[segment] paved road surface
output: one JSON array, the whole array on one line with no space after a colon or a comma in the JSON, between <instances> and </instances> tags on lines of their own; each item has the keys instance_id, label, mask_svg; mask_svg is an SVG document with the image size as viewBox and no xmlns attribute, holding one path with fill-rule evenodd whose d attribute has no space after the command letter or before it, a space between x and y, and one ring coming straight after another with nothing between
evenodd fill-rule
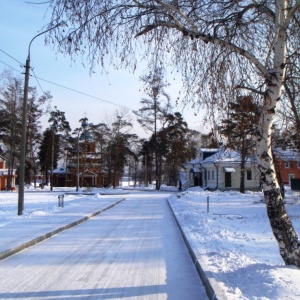
<instances>
[{"instance_id":1,"label":"paved road surface","mask_svg":"<svg viewBox=\"0 0 300 300\"><path fill-rule=\"evenodd\" d=\"M137 194L127 195L127 200L98 216L71 229L61 233L39 244L0 262L0 299L118 299L135 299L206 300L207 296L183 241L182 237L166 201L166 194L160 193Z\"/></svg>"}]
</instances>

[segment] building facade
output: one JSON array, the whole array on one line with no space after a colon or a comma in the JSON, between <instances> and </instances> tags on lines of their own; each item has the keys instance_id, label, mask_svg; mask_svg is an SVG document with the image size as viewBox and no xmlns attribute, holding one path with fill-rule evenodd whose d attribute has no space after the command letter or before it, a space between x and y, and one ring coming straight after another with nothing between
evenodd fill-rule
<instances>
[{"instance_id":1,"label":"building facade","mask_svg":"<svg viewBox=\"0 0 300 300\"><path fill-rule=\"evenodd\" d=\"M202 148L198 150L197 157L193 160L183 165L186 171L188 180L192 186L200 186L204 188L217 189L239 189L241 182L241 157L238 152L221 147L220 149L208 149ZM252 158L247 158L245 169L245 189L256 189L260 187L259 173L257 169L256 161Z\"/></svg>"},{"instance_id":2,"label":"building facade","mask_svg":"<svg viewBox=\"0 0 300 300\"><path fill-rule=\"evenodd\" d=\"M7 188L9 174L9 170L6 167L5 160L1 155L0 158L0 190L6 190ZM16 189L15 185L16 179L16 174L15 170L11 170L11 190L12 190Z\"/></svg>"},{"instance_id":3,"label":"building facade","mask_svg":"<svg viewBox=\"0 0 300 300\"><path fill-rule=\"evenodd\" d=\"M290 149L279 148L275 148L273 152L276 162L277 172L279 172L283 184L290 185L291 183L291 179L298 178L299 180L300 176L300 155L298 151Z\"/></svg>"},{"instance_id":4,"label":"building facade","mask_svg":"<svg viewBox=\"0 0 300 300\"><path fill-rule=\"evenodd\" d=\"M107 174L102 170L101 165L101 154L96 152L96 144L91 133L90 134L89 125L85 117L82 122L80 134L78 135L77 146L77 154L70 157L69 156L66 162L66 167L62 167L57 169L53 171L53 186L70 186L93 187L102 187L108 185L107 180Z\"/></svg>"}]
</instances>

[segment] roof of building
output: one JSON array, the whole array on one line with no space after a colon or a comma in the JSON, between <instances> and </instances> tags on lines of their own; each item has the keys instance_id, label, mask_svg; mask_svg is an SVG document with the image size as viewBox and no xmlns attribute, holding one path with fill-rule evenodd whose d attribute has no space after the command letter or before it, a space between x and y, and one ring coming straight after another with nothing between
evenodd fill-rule
<instances>
[{"instance_id":1,"label":"roof of building","mask_svg":"<svg viewBox=\"0 0 300 300\"><path fill-rule=\"evenodd\" d=\"M79 138L79 141L81 142L85 141L83 142L93 141L93 138L91 132L87 130L84 130L81 134Z\"/></svg>"},{"instance_id":2,"label":"roof of building","mask_svg":"<svg viewBox=\"0 0 300 300\"><path fill-rule=\"evenodd\" d=\"M204 163L210 163L222 161L231 162L236 162L241 160L241 157L239 153L233 150L227 149L219 149L219 151L211 156L207 157L203 162Z\"/></svg>"},{"instance_id":3,"label":"roof of building","mask_svg":"<svg viewBox=\"0 0 300 300\"><path fill-rule=\"evenodd\" d=\"M53 174L65 174L66 172L66 171L65 167L60 167L58 168L53 170Z\"/></svg>"},{"instance_id":4,"label":"roof of building","mask_svg":"<svg viewBox=\"0 0 300 300\"><path fill-rule=\"evenodd\" d=\"M186 165L193 165L198 164L203 161L201 159L200 157L196 157L196 158L186 163L183 164Z\"/></svg>"},{"instance_id":5,"label":"roof of building","mask_svg":"<svg viewBox=\"0 0 300 300\"><path fill-rule=\"evenodd\" d=\"M292 149L288 149L276 148L275 147L274 152L275 157L280 157L282 160L287 161L300 161L300 153L296 150Z\"/></svg>"},{"instance_id":6,"label":"roof of building","mask_svg":"<svg viewBox=\"0 0 300 300\"><path fill-rule=\"evenodd\" d=\"M199 150L202 152L216 152L220 149L218 148L200 148Z\"/></svg>"},{"instance_id":7,"label":"roof of building","mask_svg":"<svg viewBox=\"0 0 300 300\"><path fill-rule=\"evenodd\" d=\"M221 148L218 152L206 158L201 164L210 163L224 162L231 163L240 163L241 161L241 156L237 151L228 149ZM250 162L254 159L252 158L247 158L246 162Z\"/></svg>"},{"instance_id":8,"label":"roof of building","mask_svg":"<svg viewBox=\"0 0 300 300\"><path fill-rule=\"evenodd\" d=\"M10 171L6 168L7 169L0 169L0 176L7 176L8 175L8 171ZM15 175L16 174L16 170L14 168L12 171L12 175Z\"/></svg>"}]
</instances>

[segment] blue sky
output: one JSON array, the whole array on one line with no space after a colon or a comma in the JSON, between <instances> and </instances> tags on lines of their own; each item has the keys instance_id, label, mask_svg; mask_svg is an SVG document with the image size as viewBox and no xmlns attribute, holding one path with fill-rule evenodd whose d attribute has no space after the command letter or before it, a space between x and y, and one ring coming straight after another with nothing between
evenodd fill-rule
<instances>
[{"instance_id":1,"label":"blue sky","mask_svg":"<svg viewBox=\"0 0 300 300\"><path fill-rule=\"evenodd\" d=\"M144 96L140 90L142 84L139 79L145 69L141 67L133 75L124 69L116 71L111 68L108 75L102 75L99 68L91 77L88 68L82 66L80 59L76 62L71 62L70 58L61 54L57 55L54 50L44 44L44 37L40 36L32 42L30 54L32 67L36 76L59 85L82 92L82 94L51 84L42 80L36 81L35 77L30 77L30 85L38 87L38 92L41 96L42 91L50 91L52 96L51 106L65 112L72 129L79 126L78 120L86 115L90 122L98 123L104 120L106 115L110 115L122 106L137 110L140 106L140 101ZM40 5L29 4L22 0L0 0L0 51L0 72L9 69L13 70L14 74L23 78L24 69L20 63L25 64L29 43L34 36L38 34L47 23L51 13L46 13L47 4ZM175 109L184 114L185 120L189 123L189 127L203 131L202 127L198 128L200 117L194 115L193 110L187 108L182 112L182 108ZM175 104L178 88L173 85L167 90ZM48 115L43 118L43 129L47 127ZM143 130L136 130L140 137L145 134ZM97 98L97 99L83 95L87 94ZM105 101L116 104L110 104Z\"/></svg>"}]
</instances>

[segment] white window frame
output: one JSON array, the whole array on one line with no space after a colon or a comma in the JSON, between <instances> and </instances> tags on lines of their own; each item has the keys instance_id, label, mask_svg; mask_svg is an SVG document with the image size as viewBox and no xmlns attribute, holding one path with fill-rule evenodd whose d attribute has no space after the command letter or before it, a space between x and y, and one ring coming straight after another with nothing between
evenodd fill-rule
<instances>
[{"instance_id":1,"label":"white window frame","mask_svg":"<svg viewBox=\"0 0 300 300\"><path fill-rule=\"evenodd\" d=\"M212 170L212 175L211 173L212 180L216 180L215 179L214 173L215 174L214 170Z\"/></svg>"},{"instance_id":2,"label":"white window frame","mask_svg":"<svg viewBox=\"0 0 300 300\"><path fill-rule=\"evenodd\" d=\"M290 167L290 162L289 161L285 161L284 164L285 169L289 169Z\"/></svg>"}]
</instances>

